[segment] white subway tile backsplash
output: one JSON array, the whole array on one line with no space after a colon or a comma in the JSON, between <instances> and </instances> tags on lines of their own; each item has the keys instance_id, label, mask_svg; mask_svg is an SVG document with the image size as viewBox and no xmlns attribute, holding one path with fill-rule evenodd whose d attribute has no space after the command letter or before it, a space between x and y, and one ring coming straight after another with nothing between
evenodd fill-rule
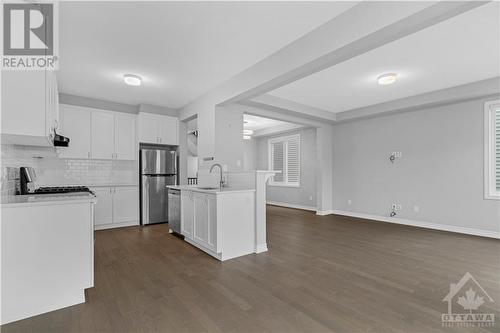
<instances>
[{"instance_id":1,"label":"white subway tile backsplash","mask_svg":"<svg viewBox=\"0 0 500 333\"><path fill-rule=\"evenodd\" d=\"M34 167L37 174L37 185L41 186L46 185L50 186L55 185L84 185L138 183L138 178L137 161L99 160L71 159L63 159L59 158L54 148L33 147L8 145L1 145L1 182L1 195L10 195L15 193L16 184L16 180L8 179L12 172L22 166L27 166Z\"/></svg>"}]
</instances>

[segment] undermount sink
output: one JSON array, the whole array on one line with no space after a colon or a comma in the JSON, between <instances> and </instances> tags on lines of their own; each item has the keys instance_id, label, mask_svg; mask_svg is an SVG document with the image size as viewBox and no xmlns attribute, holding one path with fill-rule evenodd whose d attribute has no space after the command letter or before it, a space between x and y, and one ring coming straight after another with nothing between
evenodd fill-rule
<instances>
[{"instance_id":1,"label":"undermount sink","mask_svg":"<svg viewBox=\"0 0 500 333\"><path fill-rule=\"evenodd\" d=\"M205 190L215 190L220 188L218 187L197 187L198 189Z\"/></svg>"}]
</instances>

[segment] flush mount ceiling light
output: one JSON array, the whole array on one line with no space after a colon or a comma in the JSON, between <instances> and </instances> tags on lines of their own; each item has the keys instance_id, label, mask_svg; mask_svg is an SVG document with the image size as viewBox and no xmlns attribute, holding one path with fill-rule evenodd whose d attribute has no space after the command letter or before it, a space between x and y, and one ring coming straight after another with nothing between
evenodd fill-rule
<instances>
[{"instance_id":1,"label":"flush mount ceiling light","mask_svg":"<svg viewBox=\"0 0 500 333\"><path fill-rule=\"evenodd\" d=\"M248 136L253 135L254 131L249 129L244 129L243 132L243 134Z\"/></svg>"},{"instance_id":2,"label":"flush mount ceiling light","mask_svg":"<svg viewBox=\"0 0 500 333\"><path fill-rule=\"evenodd\" d=\"M394 83L397 79L397 74L395 73L387 73L380 75L377 79L377 81L379 85L389 85Z\"/></svg>"},{"instance_id":3,"label":"flush mount ceiling light","mask_svg":"<svg viewBox=\"0 0 500 333\"><path fill-rule=\"evenodd\" d=\"M249 135L243 135L243 139L246 140L250 140L251 138L251 136Z\"/></svg>"},{"instance_id":4,"label":"flush mount ceiling light","mask_svg":"<svg viewBox=\"0 0 500 333\"><path fill-rule=\"evenodd\" d=\"M140 76L131 74L125 74L123 77L124 82L128 85L135 86L140 86L142 81L142 79Z\"/></svg>"}]
</instances>

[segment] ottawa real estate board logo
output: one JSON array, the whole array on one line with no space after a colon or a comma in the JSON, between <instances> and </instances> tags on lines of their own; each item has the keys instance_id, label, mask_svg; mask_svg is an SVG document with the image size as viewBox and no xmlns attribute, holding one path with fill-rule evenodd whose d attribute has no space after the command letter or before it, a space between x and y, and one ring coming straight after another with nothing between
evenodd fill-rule
<instances>
[{"instance_id":1,"label":"ottawa real estate board logo","mask_svg":"<svg viewBox=\"0 0 500 333\"><path fill-rule=\"evenodd\" d=\"M58 45L58 28L57 20L58 8L57 3L47 2L38 2L34 3L22 2L3 2L1 7L2 25L3 30L2 37L2 70L51 70L56 69L57 65Z\"/></svg>"},{"instance_id":2,"label":"ottawa real estate board logo","mask_svg":"<svg viewBox=\"0 0 500 333\"><path fill-rule=\"evenodd\" d=\"M459 282L450 284L450 289L448 294L444 297L443 302L447 302L448 306L448 313L442 313L442 326L447 327L491 327L495 326L495 318L493 313L482 312L487 308L488 303L493 303L494 301L471 274L468 271L460 280Z\"/></svg>"}]
</instances>

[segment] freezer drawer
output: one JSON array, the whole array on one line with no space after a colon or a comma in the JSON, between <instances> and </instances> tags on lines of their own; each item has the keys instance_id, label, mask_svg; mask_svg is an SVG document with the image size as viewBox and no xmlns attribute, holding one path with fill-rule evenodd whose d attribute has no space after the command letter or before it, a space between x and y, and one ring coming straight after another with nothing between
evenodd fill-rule
<instances>
[{"instance_id":1,"label":"freezer drawer","mask_svg":"<svg viewBox=\"0 0 500 333\"><path fill-rule=\"evenodd\" d=\"M150 176L142 175L142 216L141 220L143 225L157 223L168 222L168 194L166 185L176 185L176 175L170 176Z\"/></svg>"}]
</instances>

